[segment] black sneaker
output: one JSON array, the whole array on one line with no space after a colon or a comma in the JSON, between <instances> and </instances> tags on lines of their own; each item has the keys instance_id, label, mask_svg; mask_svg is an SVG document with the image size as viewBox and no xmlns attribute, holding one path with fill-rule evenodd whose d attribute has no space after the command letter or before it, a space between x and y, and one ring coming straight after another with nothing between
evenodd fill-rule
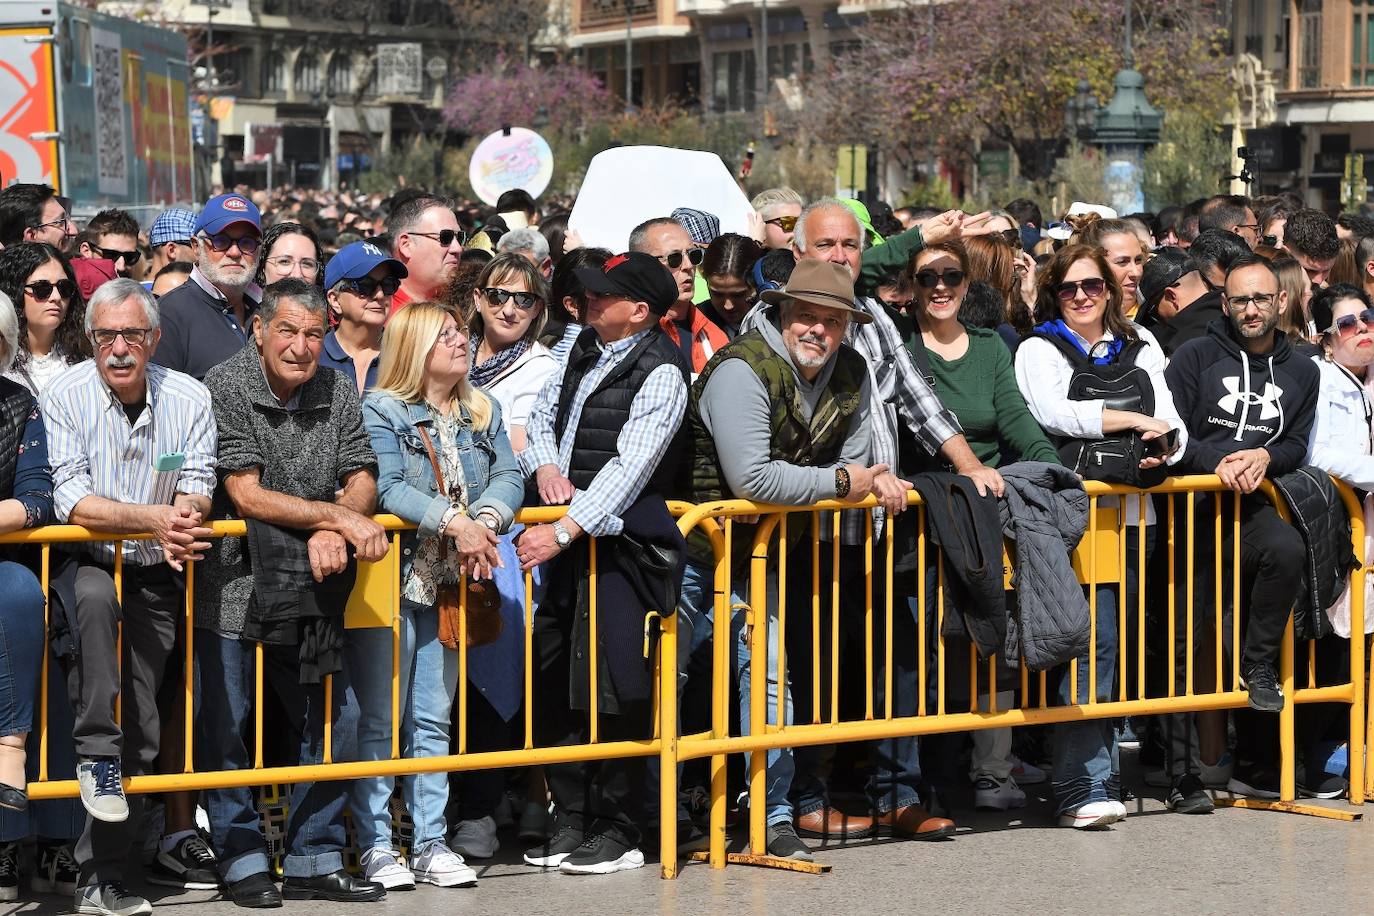
<instances>
[{"instance_id":1,"label":"black sneaker","mask_svg":"<svg viewBox=\"0 0 1374 916\"><path fill-rule=\"evenodd\" d=\"M604 875L637 868L644 866L644 856L639 849L628 845L615 837L603 834L587 836L580 846L563 860L559 867L559 873L577 875Z\"/></svg>"},{"instance_id":2,"label":"black sneaker","mask_svg":"<svg viewBox=\"0 0 1374 916\"><path fill-rule=\"evenodd\" d=\"M145 871L145 878L150 884L194 890L217 890L221 885L215 855L198 833L182 838L169 853L160 849L153 863Z\"/></svg>"},{"instance_id":3,"label":"black sneaker","mask_svg":"<svg viewBox=\"0 0 1374 916\"><path fill-rule=\"evenodd\" d=\"M1269 766L1238 763L1226 787L1229 792L1239 795L1264 799L1279 799L1279 773Z\"/></svg>"},{"instance_id":4,"label":"black sneaker","mask_svg":"<svg viewBox=\"0 0 1374 916\"><path fill-rule=\"evenodd\" d=\"M1315 779L1310 782L1306 777L1305 768L1299 765L1296 776L1297 788L1299 796L1308 798L1321 799L1333 799L1342 797L1348 792L1349 786L1347 780L1340 776L1324 773L1318 773Z\"/></svg>"},{"instance_id":5,"label":"black sneaker","mask_svg":"<svg viewBox=\"0 0 1374 916\"><path fill-rule=\"evenodd\" d=\"M583 831L568 825L560 825L556 833L542 844L526 851L523 856L524 861L529 865L546 868L558 868L565 859L580 847L584 839Z\"/></svg>"},{"instance_id":6,"label":"black sneaker","mask_svg":"<svg viewBox=\"0 0 1374 916\"><path fill-rule=\"evenodd\" d=\"M11 842L0 845L0 901L10 902L18 900L18 870L19 848L18 842Z\"/></svg>"},{"instance_id":7,"label":"black sneaker","mask_svg":"<svg viewBox=\"0 0 1374 916\"><path fill-rule=\"evenodd\" d=\"M767 826L767 854L777 858L813 862L813 854L797 835L793 824L789 821Z\"/></svg>"},{"instance_id":8,"label":"black sneaker","mask_svg":"<svg viewBox=\"0 0 1374 916\"><path fill-rule=\"evenodd\" d=\"M1276 670L1272 664L1265 662L1251 663L1244 668L1242 680L1249 693L1249 705L1258 711L1277 712L1284 708L1284 699L1282 691L1278 684Z\"/></svg>"},{"instance_id":9,"label":"black sneaker","mask_svg":"<svg viewBox=\"0 0 1374 916\"><path fill-rule=\"evenodd\" d=\"M70 897L76 893L78 870L68 843L40 840L37 845L35 871L31 878L31 890L36 893L63 895Z\"/></svg>"},{"instance_id":10,"label":"black sneaker","mask_svg":"<svg viewBox=\"0 0 1374 916\"><path fill-rule=\"evenodd\" d=\"M1175 812L1185 814L1207 814L1214 812L1215 804L1206 791L1200 779L1192 774L1187 774L1174 781L1167 800L1167 807Z\"/></svg>"}]
</instances>

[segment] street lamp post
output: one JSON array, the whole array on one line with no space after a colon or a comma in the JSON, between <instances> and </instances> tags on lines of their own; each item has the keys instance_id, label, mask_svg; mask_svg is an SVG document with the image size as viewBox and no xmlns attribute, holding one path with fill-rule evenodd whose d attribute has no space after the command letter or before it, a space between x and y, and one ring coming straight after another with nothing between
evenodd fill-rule
<instances>
[{"instance_id":1,"label":"street lamp post","mask_svg":"<svg viewBox=\"0 0 1374 916\"><path fill-rule=\"evenodd\" d=\"M1140 212L1145 206L1141 182L1145 149L1158 142L1163 118L1162 113L1150 105L1143 91L1144 77L1135 69L1131 42L1132 26L1131 1L1127 0L1125 9L1124 67L1117 72L1114 81L1115 90L1111 101L1097 113L1093 141L1105 148L1107 158L1106 181L1109 203L1120 213Z\"/></svg>"}]
</instances>

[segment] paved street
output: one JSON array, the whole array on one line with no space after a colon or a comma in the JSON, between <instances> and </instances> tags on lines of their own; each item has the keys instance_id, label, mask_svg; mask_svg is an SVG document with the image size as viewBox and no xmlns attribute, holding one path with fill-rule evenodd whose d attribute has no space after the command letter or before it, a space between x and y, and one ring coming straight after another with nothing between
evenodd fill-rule
<instances>
[{"instance_id":1,"label":"paved street","mask_svg":"<svg viewBox=\"0 0 1374 916\"><path fill-rule=\"evenodd\" d=\"M1210 816L1189 817L1171 814L1151 795L1131 803L1131 819L1105 832L1086 833L1052 827L1042 792L1019 819L1003 815L959 813L962 829L955 840L931 845L883 840L822 853L834 869L829 875L811 876L738 866L719 873L702 864L689 864L676 882L662 881L655 866L610 877L578 878L538 872L519 863L514 840L496 864L483 866L478 888L458 890L427 888L391 896L381 905L352 907L328 903L289 903L283 912L303 916L337 916L342 913L433 914L467 913L542 916L739 913L743 914L1014 913L1216 914L1374 913L1374 823L1339 821L1261 811L1221 810ZM203 893L160 898L157 913L163 916L222 916L243 911ZM66 901L48 900L0 908L0 913L55 914L68 912Z\"/></svg>"}]
</instances>

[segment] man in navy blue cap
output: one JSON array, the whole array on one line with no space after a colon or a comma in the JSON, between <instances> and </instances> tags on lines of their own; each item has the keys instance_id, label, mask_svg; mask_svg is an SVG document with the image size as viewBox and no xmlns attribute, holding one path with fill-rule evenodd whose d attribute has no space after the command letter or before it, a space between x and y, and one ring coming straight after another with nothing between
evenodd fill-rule
<instances>
[{"instance_id":1,"label":"man in navy blue cap","mask_svg":"<svg viewBox=\"0 0 1374 916\"><path fill-rule=\"evenodd\" d=\"M253 281L262 240L259 209L248 199L237 194L223 194L208 201L192 226L191 246L196 265L188 282L165 296L160 303L162 314L162 339L153 359L166 367L203 379L208 370L243 348L249 341L249 324L261 298L261 290Z\"/></svg>"},{"instance_id":2,"label":"man in navy blue cap","mask_svg":"<svg viewBox=\"0 0 1374 916\"><path fill-rule=\"evenodd\" d=\"M372 242L360 241L345 246L329 261L325 274L325 287L330 310L338 320L338 326L326 335L320 357L320 364L337 370L354 380L361 393L375 386L383 331L392 303L392 298L408 273L405 265Z\"/></svg>"}]
</instances>

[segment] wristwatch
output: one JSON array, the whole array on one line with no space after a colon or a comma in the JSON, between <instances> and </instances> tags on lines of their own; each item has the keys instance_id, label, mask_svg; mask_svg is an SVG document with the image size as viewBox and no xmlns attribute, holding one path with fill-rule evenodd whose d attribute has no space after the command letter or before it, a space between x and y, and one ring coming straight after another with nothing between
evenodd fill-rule
<instances>
[{"instance_id":1,"label":"wristwatch","mask_svg":"<svg viewBox=\"0 0 1374 916\"><path fill-rule=\"evenodd\" d=\"M484 511L477 514L476 519L477 520L495 534L499 534L500 522L488 512Z\"/></svg>"},{"instance_id":2,"label":"wristwatch","mask_svg":"<svg viewBox=\"0 0 1374 916\"><path fill-rule=\"evenodd\" d=\"M559 520L552 523L552 528L556 545L562 550L567 548L573 540L571 535Z\"/></svg>"},{"instance_id":3,"label":"wristwatch","mask_svg":"<svg viewBox=\"0 0 1374 916\"><path fill-rule=\"evenodd\" d=\"M848 496L851 488L851 482L849 474L846 467L837 467L835 470L836 499L843 499Z\"/></svg>"}]
</instances>

